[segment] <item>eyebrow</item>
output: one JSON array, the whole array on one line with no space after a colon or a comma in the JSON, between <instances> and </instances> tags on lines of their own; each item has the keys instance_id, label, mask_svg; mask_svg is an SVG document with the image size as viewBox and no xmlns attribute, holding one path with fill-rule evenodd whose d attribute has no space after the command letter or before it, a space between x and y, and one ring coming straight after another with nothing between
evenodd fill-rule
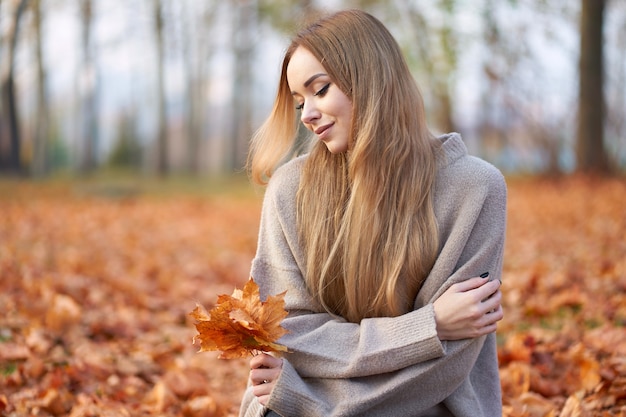
<instances>
[{"instance_id":1,"label":"eyebrow","mask_svg":"<svg viewBox=\"0 0 626 417\"><path fill-rule=\"evenodd\" d=\"M323 73L319 73L315 74L306 80L303 85L306 88L316 79L322 76L327 76L327 74ZM292 95L298 94L297 92L293 91L292 90Z\"/></svg>"}]
</instances>

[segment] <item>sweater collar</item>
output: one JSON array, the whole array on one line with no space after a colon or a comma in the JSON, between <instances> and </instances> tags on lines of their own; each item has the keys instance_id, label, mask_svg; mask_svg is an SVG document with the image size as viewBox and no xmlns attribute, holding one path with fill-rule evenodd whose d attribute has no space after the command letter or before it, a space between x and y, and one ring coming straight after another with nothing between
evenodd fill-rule
<instances>
[{"instance_id":1,"label":"sweater collar","mask_svg":"<svg viewBox=\"0 0 626 417\"><path fill-rule=\"evenodd\" d=\"M462 139L460 133L452 132L454 133L449 133L439 136L436 140L440 142L440 147L437 153L437 161L441 169L442 168L448 166L460 158L468 154L467 148Z\"/></svg>"}]
</instances>

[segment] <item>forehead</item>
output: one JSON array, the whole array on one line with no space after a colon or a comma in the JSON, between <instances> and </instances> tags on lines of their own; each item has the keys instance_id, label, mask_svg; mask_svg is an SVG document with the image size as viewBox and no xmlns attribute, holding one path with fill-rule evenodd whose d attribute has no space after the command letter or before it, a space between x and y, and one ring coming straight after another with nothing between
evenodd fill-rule
<instances>
[{"instance_id":1,"label":"forehead","mask_svg":"<svg viewBox=\"0 0 626 417\"><path fill-rule=\"evenodd\" d=\"M318 59L308 50L302 47L298 47L293 53L286 69L287 81L292 90L296 90L303 87L305 82L313 75L322 73L326 75L326 71Z\"/></svg>"}]
</instances>

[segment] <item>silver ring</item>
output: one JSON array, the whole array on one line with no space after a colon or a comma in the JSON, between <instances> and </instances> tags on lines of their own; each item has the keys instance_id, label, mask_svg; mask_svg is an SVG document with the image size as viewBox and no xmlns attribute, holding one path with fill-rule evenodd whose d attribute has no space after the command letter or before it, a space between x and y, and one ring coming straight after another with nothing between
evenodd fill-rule
<instances>
[{"instance_id":1,"label":"silver ring","mask_svg":"<svg viewBox=\"0 0 626 417\"><path fill-rule=\"evenodd\" d=\"M269 381L264 379L262 382L263 384L267 384Z\"/></svg>"}]
</instances>

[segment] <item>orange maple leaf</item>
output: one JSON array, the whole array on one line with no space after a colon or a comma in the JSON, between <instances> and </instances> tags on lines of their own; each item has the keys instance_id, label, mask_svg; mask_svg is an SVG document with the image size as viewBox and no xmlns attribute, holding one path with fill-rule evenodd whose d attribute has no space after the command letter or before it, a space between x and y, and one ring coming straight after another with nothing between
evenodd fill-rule
<instances>
[{"instance_id":1,"label":"orange maple leaf","mask_svg":"<svg viewBox=\"0 0 626 417\"><path fill-rule=\"evenodd\" d=\"M288 348L275 342L287 332L281 325L281 321L288 315L284 308L284 297L286 292L273 296L268 297L265 303L261 301L258 286L251 277L245 285L243 290L235 289L232 296L224 295L218 297L216 306L207 313L203 307L199 305L189 314L196 320L195 326L198 332L192 342L200 341L200 352L209 351L221 351L219 358L223 359L242 358L259 351L270 352L286 352Z\"/></svg>"}]
</instances>

